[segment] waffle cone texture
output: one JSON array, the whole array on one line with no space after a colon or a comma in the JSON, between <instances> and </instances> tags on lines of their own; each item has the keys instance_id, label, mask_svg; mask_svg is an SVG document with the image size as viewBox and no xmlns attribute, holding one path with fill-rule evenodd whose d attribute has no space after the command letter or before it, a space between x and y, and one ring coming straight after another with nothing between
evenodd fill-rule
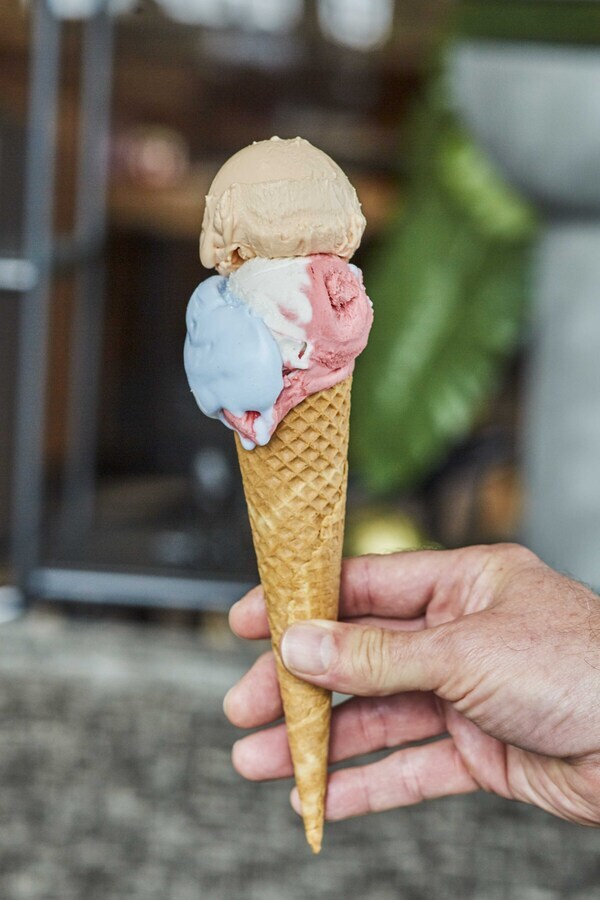
<instances>
[{"instance_id":1,"label":"waffle cone texture","mask_svg":"<svg viewBox=\"0 0 600 900\"><path fill-rule=\"evenodd\" d=\"M286 415L267 445L246 452L235 437L261 582L263 586L295 777L300 797L307 841L316 854L321 848L324 819L331 710L331 692L297 679L283 667L279 647L283 632L293 623L309 619L337 620L347 484L347 460L351 383L351 376L338 384L308 397Z\"/></svg>"}]
</instances>

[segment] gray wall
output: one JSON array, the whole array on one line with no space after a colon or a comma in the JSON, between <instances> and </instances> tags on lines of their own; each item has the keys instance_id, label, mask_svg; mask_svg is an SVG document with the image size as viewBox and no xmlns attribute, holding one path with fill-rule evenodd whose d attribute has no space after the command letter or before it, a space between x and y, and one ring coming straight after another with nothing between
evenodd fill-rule
<instances>
[{"instance_id":1,"label":"gray wall","mask_svg":"<svg viewBox=\"0 0 600 900\"><path fill-rule=\"evenodd\" d=\"M526 494L526 508L522 531L524 541L548 563L600 588L600 48L536 46L525 44L474 42L457 45L450 59L450 77L459 114L510 181L527 194L542 211L546 226L540 237L532 278L531 342L522 440Z\"/></svg>"}]
</instances>

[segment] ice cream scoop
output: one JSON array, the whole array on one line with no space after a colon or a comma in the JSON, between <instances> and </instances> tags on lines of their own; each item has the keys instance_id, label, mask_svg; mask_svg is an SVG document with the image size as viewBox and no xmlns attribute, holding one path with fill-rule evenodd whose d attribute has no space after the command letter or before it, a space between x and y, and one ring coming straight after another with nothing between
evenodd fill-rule
<instances>
[{"instance_id":1,"label":"ice cream scoop","mask_svg":"<svg viewBox=\"0 0 600 900\"><path fill-rule=\"evenodd\" d=\"M222 167L214 179L207 195L200 242L200 259L207 268L215 267L220 274L228 274L247 260L254 258L283 258L321 253L334 254L345 260L350 259L359 245L366 224L355 190L341 168L325 153L299 137L287 140L274 137L269 140L257 142L236 153Z\"/></svg>"},{"instance_id":2,"label":"ice cream scoop","mask_svg":"<svg viewBox=\"0 0 600 900\"><path fill-rule=\"evenodd\" d=\"M255 315L229 288L228 279L222 276L213 276L200 284L191 296L186 315L187 335L184 347L184 364L190 386L200 409L207 415L224 421L251 416L253 421L252 443L266 443L273 429L273 413L275 404L284 386L281 354L277 342L261 317Z\"/></svg>"},{"instance_id":3,"label":"ice cream scoop","mask_svg":"<svg viewBox=\"0 0 600 900\"><path fill-rule=\"evenodd\" d=\"M266 444L284 416L309 395L330 387L352 373L355 359L365 347L373 316L372 306L365 292L360 269L331 254L319 254L314 256L279 259L253 258L227 277L212 276L196 289L188 307L184 359L189 382L198 404L207 415L219 418L238 432L246 449Z\"/></svg>"}]
</instances>

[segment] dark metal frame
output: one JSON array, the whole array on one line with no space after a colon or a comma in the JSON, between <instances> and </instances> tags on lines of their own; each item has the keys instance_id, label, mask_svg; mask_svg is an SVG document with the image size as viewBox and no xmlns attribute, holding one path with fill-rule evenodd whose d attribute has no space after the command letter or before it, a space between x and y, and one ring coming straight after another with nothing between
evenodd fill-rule
<instances>
[{"instance_id":1,"label":"dark metal frame","mask_svg":"<svg viewBox=\"0 0 600 900\"><path fill-rule=\"evenodd\" d=\"M59 526L63 541L81 533L91 524L94 500L98 385L99 380L104 284L103 253L106 229L106 148L109 131L112 59L112 24L106 6L84 22L76 217L74 234L57 242L53 227L56 132L60 62L61 22L53 15L47 0L38 0L33 16L29 114L27 139L23 259L0 259L0 290L21 293L11 528L11 558L15 582L24 606L39 599L181 609L224 610L249 586L233 580L203 579L141 571L117 571L43 564L41 534L43 529L45 398L48 356L50 295L53 271L60 255L76 267L76 296L69 378L67 456Z\"/></svg>"}]
</instances>

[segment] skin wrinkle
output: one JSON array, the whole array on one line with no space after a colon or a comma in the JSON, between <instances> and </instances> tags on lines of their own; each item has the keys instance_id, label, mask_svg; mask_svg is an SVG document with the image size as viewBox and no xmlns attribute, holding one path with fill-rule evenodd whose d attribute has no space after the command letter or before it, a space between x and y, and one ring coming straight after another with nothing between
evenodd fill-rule
<instances>
[{"instance_id":1,"label":"skin wrinkle","mask_svg":"<svg viewBox=\"0 0 600 900\"><path fill-rule=\"evenodd\" d=\"M433 703L428 707L422 703L429 694L394 694L389 697L376 699L374 703L368 698L354 698L346 704L348 713L353 714L356 723L354 731L362 736L362 742L357 743L361 752L371 752L384 746L390 748L405 744L409 741L426 739L442 733L445 724ZM337 739L340 709L334 711L333 729ZM406 724L411 718L418 728L413 735L407 734ZM347 717L345 726L346 732L351 720ZM336 759L347 758L339 755ZM375 710L375 719L371 716ZM370 709L373 704L374 710Z\"/></svg>"},{"instance_id":2,"label":"skin wrinkle","mask_svg":"<svg viewBox=\"0 0 600 900\"><path fill-rule=\"evenodd\" d=\"M370 614L373 610L374 603L373 596L374 598L373 588L371 581L372 566L367 563L363 563L363 588L362 595L368 598L368 611Z\"/></svg>"},{"instance_id":3,"label":"skin wrinkle","mask_svg":"<svg viewBox=\"0 0 600 900\"><path fill-rule=\"evenodd\" d=\"M530 803L534 797L537 805L549 812L560 815L567 820L581 824L591 824L588 818L574 812L571 805L574 793L568 777L568 770L563 761L556 759L549 760L549 767L545 769L532 769L530 755L521 750L522 755L520 762L520 777L518 786L512 785L514 797ZM579 799L585 799L579 795Z\"/></svg>"},{"instance_id":4,"label":"skin wrinkle","mask_svg":"<svg viewBox=\"0 0 600 900\"><path fill-rule=\"evenodd\" d=\"M454 708L459 712L463 714L476 712L477 704L473 702L473 698L482 684L485 684L485 675L484 675L469 684L469 687L462 692L458 692L458 690L452 691L449 686L445 687L440 693L447 702L451 703ZM486 700L482 700L482 705L485 701Z\"/></svg>"},{"instance_id":5,"label":"skin wrinkle","mask_svg":"<svg viewBox=\"0 0 600 900\"><path fill-rule=\"evenodd\" d=\"M418 612L419 615L423 615L428 625L431 624L437 624L440 622L430 622L430 608L437 599L437 589L435 584L431 584L425 594L422 598L415 612ZM429 551L432 553L436 553L438 551Z\"/></svg>"},{"instance_id":6,"label":"skin wrinkle","mask_svg":"<svg viewBox=\"0 0 600 900\"><path fill-rule=\"evenodd\" d=\"M591 668L600 671L600 602L593 603L592 598L587 595L587 604L586 608L588 613L587 619L588 633L589 631L588 647L583 658L585 663Z\"/></svg>"},{"instance_id":7,"label":"skin wrinkle","mask_svg":"<svg viewBox=\"0 0 600 900\"><path fill-rule=\"evenodd\" d=\"M479 583L493 562L490 554L481 555L481 547L472 547L458 552L463 556L470 551L475 555L482 556L482 564L475 567L471 579L460 579L459 575L460 567L457 567L457 571L452 573L452 577L446 587L449 598L446 602L452 614L448 622L455 618L458 607L463 615L476 611L488 605L480 600L478 590Z\"/></svg>"},{"instance_id":8,"label":"skin wrinkle","mask_svg":"<svg viewBox=\"0 0 600 900\"><path fill-rule=\"evenodd\" d=\"M387 692L387 686L385 682L385 674L390 666L389 653L389 643L386 639L386 634L384 630L373 628L367 628L360 631L357 644L355 650L356 656L359 661L359 675L363 673L365 681L369 680L375 696Z\"/></svg>"},{"instance_id":9,"label":"skin wrinkle","mask_svg":"<svg viewBox=\"0 0 600 900\"><path fill-rule=\"evenodd\" d=\"M596 650L594 654L594 660L589 656L584 656L584 660L585 664L596 671L600 671L600 651Z\"/></svg>"},{"instance_id":10,"label":"skin wrinkle","mask_svg":"<svg viewBox=\"0 0 600 900\"><path fill-rule=\"evenodd\" d=\"M463 583L462 588L462 595L459 601L460 609L463 614L468 614L489 606L489 602L482 602L479 596L481 582L488 576L489 569L493 562L492 556L483 556L482 563L475 571L474 576L470 583Z\"/></svg>"},{"instance_id":11,"label":"skin wrinkle","mask_svg":"<svg viewBox=\"0 0 600 900\"><path fill-rule=\"evenodd\" d=\"M575 795L582 798L587 806L588 825L596 825L600 816L600 782L600 761L597 753L593 753L585 762L575 762L572 767L573 776L579 783L573 786Z\"/></svg>"},{"instance_id":12,"label":"skin wrinkle","mask_svg":"<svg viewBox=\"0 0 600 900\"><path fill-rule=\"evenodd\" d=\"M475 717L479 715L478 726L483 733L490 737L497 736L499 739L508 741L516 739L514 735L515 731L513 718L508 711L501 716L493 717L485 713L485 700L481 704L473 705L467 709L462 709L456 705L457 710L463 714ZM524 739L521 749L528 750L528 741Z\"/></svg>"},{"instance_id":13,"label":"skin wrinkle","mask_svg":"<svg viewBox=\"0 0 600 900\"><path fill-rule=\"evenodd\" d=\"M508 583L515 577L516 566L508 567L507 556L522 558L523 562L521 568L526 567L532 560L536 560L535 555L525 548L515 544L503 544L493 548L491 552L483 553L482 563L470 587L470 595L478 600L476 609L487 609L494 603L494 597L486 597L490 592L489 584L485 580L490 578L490 572L495 572L496 579L493 593L496 595L496 602L503 596ZM469 605L466 601L462 610L463 614L470 612ZM479 552L484 551L488 548L480 547Z\"/></svg>"},{"instance_id":14,"label":"skin wrinkle","mask_svg":"<svg viewBox=\"0 0 600 900\"><path fill-rule=\"evenodd\" d=\"M354 579L355 587L348 597L348 589L344 577L344 570L342 573L342 591L345 587L346 599L347 603L352 606L352 599L355 593L367 601L367 609L362 611L371 614L373 610L372 589L370 581L370 577L371 567L369 563L369 557L358 557L355 561L355 572Z\"/></svg>"},{"instance_id":15,"label":"skin wrinkle","mask_svg":"<svg viewBox=\"0 0 600 900\"><path fill-rule=\"evenodd\" d=\"M373 802L371 781L365 777L365 772L364 767L359 767L357 771L358 777L358 790L361 795L362 793L363 801L361 806L371 812L376 811Z\"/></svg>"},{"instance_id":16,"label":"skin wrinkle","mask_svg":"<svg viewBox=\"0 0 600 900\"><path fill-rule=\"evenodd\" d=\"M459 775L466 774L471 781L474 789L482 788L477 780L467 768L463 759L453 743L451 749L452 753L452 760L454 768L458 776Z\"/></svg>"},{"instance_id":17,"label":"skin wrinkle","mask_svg":"<svg viewBox=\"0 0 600 900\"><path fill-rule=\"evenodd\" d=\"M428 687L432 690L444 700L448 699L450 679L457 674L453 670L451 666L439 665L440 660L446 660L452 652L452 649L455 642L455 634L454 629L449 629L442 626L437 626L428 632L428 639L431 643L430 651L432 658L436 660L439 676L436 681Z\"/></svg>"},{"instance_id":18,"label":"skin wrinkle","mask_svg":"<svg viewBox=\"0 0 600 900\"><path fill-rule=\"evenodd\" d=\"M426 630L421 634L425 643L423 648L418 648L418 654L421 658L426 653L428 658L428 681L426 685L426 689L442 696L442 686L445 679L445 675L452 667L450 661L454 637L453 632L444 626L437 626Z\"/></svg>"},{"instance_id":19,"label":"skin wrinkle","mask_svg":"<svg viewBox=\"0 0 600 900\"><path fill-rule=\"evenodd\" d=\"M425 795L421 780L418 774L417 768L414 764L415 760L415 756L400 752L396 755L396 759L398 767L398 774L402 781L407 787L407 792L411 802L415 804L425 799Z\"/></svg>"},{"instance_id":20,"label":"skin wrinkle","mask_svg":"<svg viewBox=\"0 0 600 900\"><path fill-rule=\"evenodd\" d=\"M364 704L360 707L359 722L365 741L365 746L370 747L375 747L380 746L388 748L394 744L389 741L389 733L387 723L387 718L384 712L381 700L378 699L370 705Z\"/></svg>"},{"instance_id":21,"label":"skin wrinkle","mask_svg":"<svg viewBox=\"0 0 600 900\"><path fill-rule=\"evenodd\" d=\"M562 713L555 713L553 725L557 733L563 732L567 733L570 726L570 721L573 705L569 703L569 697L573 695L574 691L566 690L563 704L564 708ZM580 714L582 720L589 722L589 730L590 734L594 734L593 710L585 711L582 710Z\"/></svg>"},{"instance_id":22,"label":"skin wrinkle","mask_svg":"<svg viewBox=\"0 0 600 900\"><path fill-rule=\"evenodd\" d=\"M499 742L486 734L482 734L474 725L459 714L451 704L443 701L443 706L446 726L454 748L459 756L464 770L478 787L489 792L498 790L498 784L493 782L481 769L481 759L497 755ZM458 749L459 742L461 750L459 754ZM510 796L506 790L504 796Z\"/></svg>"},{"instance_id":23,"label":"skin wrinkle","mask_svg":"<svg viewBox=\"0 0 600 900\"><path fill-rule=\"evenodd\" d=\"M398 635L395 641L392 633L389 649L390 663L392 667L401 669L402 665L414 669L418 668L420 659L426 654L432 661L428 671L432 682L426 686L428 690L438 690L439 682L437 677L433 680L434 671L439 671L439 660L444 650L444 637L439 629L435 628L418 632L419 641L417 645L414 640L405 635ZM413 673L412 682L416 678Z\"/></svg>"},{"instance_id":24,"label":"skin wrinkle","mask_svg":"<svg viewBox=\"0 0 600 900\"><path fill-rule=\"evenodd\" d=\"M425 629L426 625L424 617L420 617L413 620L406 619L406 620L381 619L374 616L359 616L352 618L342 618L338 621L348 624L383 628L390 631L421 631Z\"/></svg>"},{"instance_id":25,"label":"skin wrinkle","mask_svg":"<svg viewBox=\"0 0 600 900\"><path fill-rule=\"evenodd\" d=\"M509 754L511 749L510 746L499 744L501 752L502 768L502 776L504 787L504 795L509 796L508 792L509 782Z\"/></svg>"},{"instance_id":26,"label":"skin wrinkle","mask_svg":"<svg viewBox=\"0 0 600 900\"><path fill-rule=\"evenodd\" d=\"M430 590L424 598L421 609L425 611L426 623L431 626L442 625L455 619L457 614L456 599L453 595L456 589L456 574L451 572L446 579L440 578L437 584L433 584ZM440 551L431 551L435 553Z\"/></svg>"},{"instance_id":27,"label":"skin wrinkle","mask_svg":"<svg viewBox=\"0 0 600 900\"><path fill-rule=\"evenodd\" d=\"M463 656L468 662L465 669L481 672L477 680L471 680L468 690L461 694L449 693L447 697L458 711L478 721L479 727L488 734L492 731L507 740L515 741L514 708L518 709L520 697L517 692L512 703L508 700L504 704L506 715L500 718L497 713L492 715L485 711L489 709L492 690L489 685L489 671L494 671L495 675L494 687L496 691L503 689L507 696L514 692L512 686L514 681L512 668L503 661L503 654L499 654L497 662L492 654L483 652L476 646L471 649L470 653ZM523 745L525 749L531 749L531 733L529 732ZM505 645L502 635L496 635L494 639Z\"/></svg>"},{"instance_id":28,"label":"skin wrinkle","mask_svg":"<svg viewBox=\"0 0 600 900\"><path fill-rule=\"evenodd\" d=\"M575 599L580 600L581 604L586 611L586 612L591 613L595 610L600 611L600 599L596 594L595 598L591 595L595 593L591 587L583 582L579 582L580 586L588 589L584 591L580 590L574 591Z\"/></svg>"}]
</instances>

